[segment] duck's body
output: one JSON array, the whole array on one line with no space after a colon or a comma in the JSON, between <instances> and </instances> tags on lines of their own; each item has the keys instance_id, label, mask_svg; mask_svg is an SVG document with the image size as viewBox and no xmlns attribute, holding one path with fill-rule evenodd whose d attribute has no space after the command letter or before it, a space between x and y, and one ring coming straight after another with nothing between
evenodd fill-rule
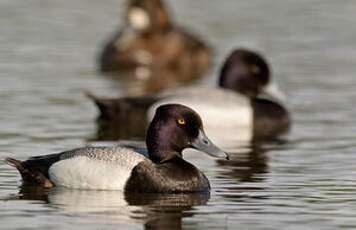
<instances>
[{"instance_id":1,"label":"duck's body","mask_svg":"<svg viewBox=\"0 0 356 230\"><path fill-rule=\"evenodd\" d=\"M26 162L17 162L12 159L6 159L16 165L21 165L25 170L20 170L23 177L26 182L31 182L37 184L42 184L48 187L55 186L62 186L81 189L96 189L111 190L115 189L122 190L130 174L129 173L136 165L143 161L148 160L144 156L137 153L131 149L115 147L87 147L64 152L61 153L29 158ZM31 175L38 173L42 174L46 179L44 184L43 179L39 180Z\"/></svg>"},{"instance_id":2,"label":"duck's body","mask_svg":"<svg viewBox=\"0 0 356 230\"><path fill-rule=\"evenodd\" d=\"M202 129L200 118L195 118L196 114L185 107L176 105L168 109L167 106L162 106L161 113L155 117L148 132L147 141L149 153L149 159L133 149L120 147L86 147L60 153L30 158L23 162L10 158L6 158L5 162L17 168L21 174L24 182L46 187L59 186L80 189L115 190L142 192L197 192L210 190L209 180L197 168L182 158L182 150L187 147L194 147L218 157L228 157L225 153L215 147L205 136L201 136ZM177 110L172 112L177 118L167 114L165 110ZM182 120L187 123L176 125L177 119Z\"/></svg>"},{"instance_id":3,"label":"duck's body","mask_svg":"<svg viewBox=\"0 0 356 230\"><path fill-rule=\"evenodd\" d=\"M206 73L211 62L211 51L201 40L180 28L173 25L167 9L160 0L150 0L142 1L130 0L126 17L126 25L121 29L108 41L99 57L100 70L105 73L109 73L117 75L121 77L134 77L147 83L148 90L153 91L174 86L200 78ZM162 85L153 86L150 82L157 82L158 78ZM160 73L164 73L162 77Z\"/></svg>"},{"instance_id":4,"label":"duck's body","mask_svg":"<svg viewBox=\"0 0 356 230\"><path fill-rule=\"evenodd\" d=\"M20 170L25 182L29 182L32 184L42 185L46 187L61 186L78 189L114 190L118 190L142 192L169 192L174 186L174 192L194 190L195 191L202 191L210 189L209 183L206 177L194 166L185 161L178 156L158 165L155 164L149 159L132 149L120 147L86 147L60 153L31 158L23 162L8 158L7 161L14 165L18 165L27 170ZM176 179L183 178L183 183L175 183Z\"/></svg>"},{"instance_id":5,"label":"duck's body","mask_svg":"<svg viewBox=\"0 0 356 230\"><path fill-rule=\"evenodd\" d=\"M269 80L269 71L267 63L259 55L247 50L235 50L227 59L221 71L219 82L220 87L216 88L198 87L183 88L172 90L150 96L118 98L104 100L91 96L99 107L101 112L99 120L112 121L109 126L114 127L118 130L124 128L124 124L119 127L115 126L117 119L131 121L135 124L141 124L140 132L143 133L148 122L152 119L153 113L158 106L167 103L180 103L192 108L198 112L205 122L205 126L208 130L218 127L222 130L227 129L235 129L245 133L243 140L274 138L285 133L289 130L290 122L290 117L288 112L281 102L277 99L272 97L265 97L262 93L262 89L267 87ZM112 138L127 137L121 133L118 135L113 135ZM141 107L134 106L141 101ZM140 117L136 121L135 117Z\"/></svg>"},{"instance_id":6,"label":"duck's body","mask_svg":"<svg viewBox=\"0 0 356 230\"><path fill-rule=\"evenodd\" d=\"M148 121L152 120L156 108L163 104L172 103L176 103L183 104L197 111L204 121L205 127L219 127L223 128L230 127L252 127L252 122L253 111L250 105L250 100L242 95L233 91L220 88L196 87L189 88L183 88L162 94L159 95L160 99L158 100L149 107L145 117Z\"/></svg>"},{"instance_id":7,"label":"duck's body","mask_svg":"<svg viewBox=\"0 0 356 230\"><path fill-rule=\"evenodd\" d=\"M120 32L114 36L112 40L106 45L100 57L100 69L102 72L117 73L118 75L131 72L133 73L141 68L155 73L161 69L170 69L176 72L177 77L180 77L182 82L197 79L203 76L208 68L211 62L210 52L203 42L180 30L170 30L163 32L149 33L144 35L132 37L129 41L122 37L124 32ZM153 75L148 77L154 77Z\"/></svg>"},{"instance_id":8,"label":"duck's body","mask_svg":"<svg viewBox=\"0 0 356 230\"><path fill-rule=\"evenodd\" d=\"M265 98L249 98L242 94L229 89L200 87L193 87L191 88L183 88L167 94L161 95L161 99L157 100L149 107L146 116L147 122L152 119L156 108L163 104L172 103L177 103L185 105L193 109L199 113L205 124L206 130L214 130L218 129L223 130L238 130L239 135L245 135L239 140L263 139L267 139L272 137L276 137L285 133L289 130L290 124L290 120L289 113L277 99Z\"/></svg>"}]
</instances>

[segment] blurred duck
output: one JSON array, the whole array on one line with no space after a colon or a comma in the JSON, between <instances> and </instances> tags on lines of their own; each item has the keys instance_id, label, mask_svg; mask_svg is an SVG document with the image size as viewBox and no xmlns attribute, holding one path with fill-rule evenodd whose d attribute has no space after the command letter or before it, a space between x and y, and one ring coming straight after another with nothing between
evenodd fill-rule
<instances>
[{"instance_id":1,"label":"blurred duck","mask_svg":"<svg viewBox=\"0 0 356 230\"><path fill-rule=\"evenodd\" d=\"M164 88L173 87L203 77L206 73L211 62L211 51L201 40L179 28L172 23L168 10L161 0L129 0L124 27L117 32L109 41L105 46L99 58L100 70L105 73L115 75L137 81L141 81L145 88L143 89L146 93L160 90Z\"/></svg>"},{"instance_id":2,"label":"blurred duck","mask_svg":"<svg viewBox=\"0 0 356 230\"><path fill-rule=\"evenodd\" d=\"M231 129L234 134L236 130L245 130L245 136L240 139L246 141L274 138L286 133L289 129L291 123L289 114L278 98L281 95L274 86L270 84L270 70L267 63L258 53L244 49L237 49L230 54L221 69L218 88L195 87L185 88L168 91L162 93L144 97L127 97L116 99L102 99L89 95L96 103L101 113L98 120L100 125L99 133L99 139L112 139L138 137L142 136L148 121L152 119L153 111L160 105L166 103L179 103L190 107L197 111L201 116L209 133L210 130L221 132ZM126 129L124 124L132 124L136 129ZM238 132L240 136L243 132Z\"/></svg>"},{"instance_id":3,"label":"blurred duck","mask_svg":"<svg viewBox=\"0 0 356 230\"><path fill-rule=\"evenodd\" d=\"M4 158L6 163L18 169L25 183L47 187L60 186L81 189L110 190L117 190L141 192L201 192L210 190L210 184L205 175L194 166L183 159L182 151L187 148L194 148L204 152L214 157L228 159L228 155L212 143L204 133L202 121L198 114L186 106L175 104L161 105L157 110L147 132L146 141L148 152L146 156L130 148L120 147L88 147L42 156L32 157L25 161L21 161L11 158Z\"/></svg>"}]
</instances>

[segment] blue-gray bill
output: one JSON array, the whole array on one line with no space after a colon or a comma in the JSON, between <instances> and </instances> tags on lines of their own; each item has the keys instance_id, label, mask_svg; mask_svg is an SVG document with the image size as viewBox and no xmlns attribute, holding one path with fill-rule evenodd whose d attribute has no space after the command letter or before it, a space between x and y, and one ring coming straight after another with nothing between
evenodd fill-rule
<instances>
[{"instance_id":1,"label":"blue-gray bill","mask_svg":"<svg viewBox=\"0 0 356 230\"><path fill-rule=\"evenodd\" d=\"M229 155L225 152L212 143L212 141L208 138L204 132L205 131L200 130L199 133L198 137L191 143L192 147L205 153L206 153L211 156L218 158L223 158L228 160L229 159Z\"/></svg>"}]
</instances>

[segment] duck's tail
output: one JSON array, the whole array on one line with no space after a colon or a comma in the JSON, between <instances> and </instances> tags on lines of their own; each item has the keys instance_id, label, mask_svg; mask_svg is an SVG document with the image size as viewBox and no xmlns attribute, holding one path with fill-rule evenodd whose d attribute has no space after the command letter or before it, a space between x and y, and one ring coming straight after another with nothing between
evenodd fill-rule
<instances>
[{"instance_id":1,"label":"duck's tail","mask_svg":"<svg viewBox=\"0 0 356 230\"><path fill-rule=\"evenodd\" d=\"M3 162L13 167L15 167L21 172L22 169L23 171L23 167L21 163L23 162L20 161L9 157L5 157L7 158L2 159Z\"/></svg>"},{"instance_id":2,"label":"duck's tail","mask_svg":"<svg viewBox=\"0 0 356 230\"><path fill-rule=\"evenodd\" d=\"M105 118L110 117L111 113L112 104L112 100L108 99L106 99L100 98L96 96L90 92L88 91L84 91L84 94L94 102L97 106L100 112L99 118Z\"/></svg>"},{"instance_id":3,"label":"duck's tail","mask_svg":"<svg viewBox=\"0 0 356 230\"><path fill-rule=\"evenodd\" d=\"M145 115L149 107L159 99L154 95L150 95L131 97L123 97L114 99L112 98L100 98L94 95L90 92L85 91L85 93L90 99L94 101L100 111L100 116L99 114L98 120L108 120L110 121L123 119L125 123L131 117L143 116L142 117L143 121L146 121Z\"/></svg>"},{"instance_id":4,"label":"duck's tail","mask_svg":"<svg viewBox=\"0 0 356 230\"><path fill-rule=\"evenodd\" d=\"M86 91L85 89L84 93L87 97L93 101L99 108L100 110L100 108L103 103L101 101L103 100L99 98L89 91Z\"/></svg>"},{"instance_id":5,"label":"duck's tail","mask_svg":"<svg viewBox=\"0 0 356 230\"><path fill-rule=\"evenodd\" d=\"M95 101L97 100L97 98L94 94L87 90L84 90L83 93L89 98Z\"/></svg>"},{"instance_id":6,"label":"duck's tail","mask_svg":"<svg viewBox=\"0 0 356 230\"><path fill-rule=\"evenodd\" d=\"M43 173L33 168L29 167L27 167L25 163L27 161L20 161L13 158L7 157L3 159L4 163L16 168L20 173L22 177L24 182L27 183L35 185L39 185L45 187L53 187L54 185Z\"/></svg>"}]
</instances>

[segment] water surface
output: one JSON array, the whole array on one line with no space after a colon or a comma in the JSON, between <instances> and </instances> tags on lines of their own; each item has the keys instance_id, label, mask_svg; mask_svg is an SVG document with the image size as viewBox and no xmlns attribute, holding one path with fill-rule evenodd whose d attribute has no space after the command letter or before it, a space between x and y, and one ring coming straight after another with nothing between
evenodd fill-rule
<instances>
[{"instance_id":1,"label":"water surface","mask_svg":"<svg viewBox=\"0 0 356 230\"><path fill-rule=\"evenodd\" d=\"M47 190L36 188L21 187L20 177L16 170L0 162L0 215L1 229L141 229L165 229L169 228L200 229L342 229L356 227L356 142L355 138L356 110L355 106L356 40L355 20L356 2L345 0L312 0L306 1L278 0L224 1L186 0L174 1L169 1L177 21L204 37L215 49L216 57L214 69L202 84L215 85L219 65L233 47L245 47L258 50L266 56L272 66L275 79L288 96L287 103L292 113L294 122L292 132L282 142L265 144L258 146L228 146L233 159L229 162L214 160L196 152L186 152L185 157L203 171L211 181L212 189L211 194L182 194L126 196L118 192L102 191L80 191L58 188ZM0 0L0 145L1 157L9 155L21 159L31 156L55 152L82 146L95 134L96 128L94 121L97 112L93 104L82 94L83 90L89 90L103 96L115 96L123 94L111 80L97 74L95 60L101 46L120 23L125 1L104 0L50 1L33 0L27 1Z\"/></svg>"}]
</instances>

